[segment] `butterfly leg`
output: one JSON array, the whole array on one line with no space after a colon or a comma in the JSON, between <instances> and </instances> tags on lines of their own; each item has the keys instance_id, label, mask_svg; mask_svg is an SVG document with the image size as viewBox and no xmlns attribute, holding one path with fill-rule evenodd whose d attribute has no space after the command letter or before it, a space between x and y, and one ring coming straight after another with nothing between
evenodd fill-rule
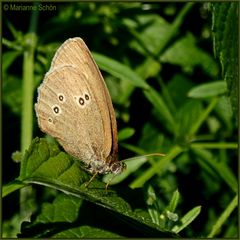
<instances>
[{"instance_id":1,"label":"butterfly leg","mask_svg":"<svg viewBox=\"0 0 240 240\"><path fill-rule=\"evenodd\" d=\"M108 188L110 181L106 183L105 187L105 191L107 194Z\"/></svg>"},{"instance_id":2,"label":"butterfly leg","mask_svg":"<svg viewBox=\"0 0 240 240\"><path fill-rule=\"evenodd\" d=\"M99 172L95 172L93 176L91 178L86 184L85 187L87 188L89 185L97 175L98 173Z\"/></svg>"},{"instance_id":3,"label":"butterfly leg","mask_svg":"<svg viewBox=\"0 0 240 240\"><path fill-rule=\"evenodd\" d=\"M108 187L111 182L115 176L116 175L112 176L108 182L106 183L105 188L105 192L109 191L108 190Z\"/></svg>"}]
</instances>

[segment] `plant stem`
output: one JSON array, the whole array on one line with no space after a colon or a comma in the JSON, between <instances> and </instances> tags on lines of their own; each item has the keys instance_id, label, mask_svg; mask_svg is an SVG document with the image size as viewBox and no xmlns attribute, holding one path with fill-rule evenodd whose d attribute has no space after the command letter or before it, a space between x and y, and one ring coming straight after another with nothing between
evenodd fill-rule
<instances>
[{"instance_id":1,"label":"plant stem","mask_svg":"<svg viewBox=\"0 0 240 240\"><path fill-rule=\"evenodd\" d=\"M212 238L213 237L218 233L219 233L220 230L222 226L227 220L227 219L236 207L237 207L238 203L238 197L237 194L225 210L221 215L215 224L214 224L210 233L208 236L208 238Z\"/></svg>"},{"instance_id":2,"label":"plant stem","mask_svg":"<svg viewBox=\"0 0 240 240\"><path fill-rule=\"evenodd\" d=\"M163 42L162 40L162 44L156 56L162 57L161 56L161 54L167 45L170 41L177 33L181 25L184 21L187 14L191 9L193 7L194 3L188 2L190 3L186 3L171 25L170 32L169 30L167 37L166 35Z\"/></svg>"},{"instance_id":3,"label":"plant stem","mask_svg":"<svg viewBox=\"0 0 240 240\"><path fill-rule=\"evenodd\" d=\"M32 138L33 115L33 89L34 83L33 85L34 77L34 45L33 43L35 35L33 34L28 34L26 37L27 46L28 46L24 52L23 61L23 78L22 97L23 95L22 104L22 109L21 130L21 151L24 155L24 152L29 146L31 142Z\"/></svg>"},{"instance_id":4,"label":"plant stem","mask_svg":"<svg viewBox=\"0 0 240 240\"><path fill-rule=\"evenodd\" d=\"M224 142L216 143L206 143L202 142L204 143L193 143L191 144L191 148L195 148L212 149L236 149L238 148L238 144L233 142L234 143L222 143Z\"/></svg>"}]
</instances>

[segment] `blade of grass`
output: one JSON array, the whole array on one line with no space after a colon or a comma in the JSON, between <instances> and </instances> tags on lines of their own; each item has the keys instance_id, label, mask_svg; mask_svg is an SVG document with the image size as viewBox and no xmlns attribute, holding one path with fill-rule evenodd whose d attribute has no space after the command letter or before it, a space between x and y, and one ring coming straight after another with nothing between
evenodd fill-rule
<instances>
[{"instance_id":1,"label":"blade of grass","mask_svg":"<svg viewBox=\"0 0 240 240\"><path fill-rule=\"evenodd\" d=\"M172 24L171 29L169 32L168 36L164 38L166 40L162 43L162 47L159 51L157 56L159 56L161 57L160 53L162 52L165 47L176 34L178 31L181 25L185 20L185 18L187 14L191 9L194 5L194 3L189 2L184 5L180 12L177 16Z\"/></svg>"},{"instance_id":2,"label":"blade of grass","mask_svg":"<svg viewBox=\"0 0 240 240\"><path fill-rule=\"evenodd\" d=\"M207 156L209 155L205 153L206 150L198 148L199 149L193 149L194 153L200 157L207 165L217 173L233 191L236 192L238 191L238 182L234 174L227 164L224 162L220 162L216 161L216 159L211 156Z\"/></svg>"},{"instance_id":3,"label":"blade of grass","mask_svg":"<svg viewBox=\"0 0 240 240\"><path fill-rule=\"evenodd\" d=\"M238 149L238 144L233 142L231 143L232 142L224 143L223 142L217 143L208 143L202 142L204 143L193 143L191 144L191 148L196 148L213 149Z\"/></svg>"},{"instance_id":4,"label":"blade of grass","mask_svg":"<svg viewBox=\"0 0 240 240\"><path fill-rule=\"evenodd\" d=\"M201 210L201 206L198 206L194 208L184 215L180 220L181 225L175 225L172 229L173 232L178 233L191 223L200 213Z\"/></svg>"},{"instance_id":5,"label":"blade of grass","mask_svg":"<svg viewBox=\"0 0 240 240\"><path fill-rule=\"evenodd\" d=\"M93 55L95 60L96 60L97 64L100 68L101 69L109 73L118 78L129 81L131 84L137 87L148 89L149 87L149 85L148 84L144 82L144 80L140 77L133 71L128 67L115 60L98 53L92 52Z\"/></svg>"},{"instance_id":6,"label":"blade of grass","mask_svg":"<svg viewBox=\"0 0 240 240\"><path fill-rule=\"evenodd\" d=\"M220 230L225 222L226 222L228 218L233 211L238 205L238 196L236 195L229 205L227 207L225 210L221 215L217 221L213 226L211 231L208 236L208 238L213 238L216 234L220 232Z\"/></svg>"},{"instance_id":7,"label":"blade of grass","mask_svg":"<svg viewBox=\"0 0 240 240\"><path fill-rule=\"evenodd\" d=\"M180 196L180 194L178 190L176 190L173 194L173 195L169 204L166 208L165 210L167 210L171 212L175 212L176 209L179 202Z\"/></svg>"},{"instance_id":8,"label":"blade of grass","mask_svg":"<svg viewBox=\"0 0 240 240\"><path fill-rule=\"evenodd\" d=\"M195 124L194 124L190 130L190 134L192 135L196 135L195 134L201 126L206 119L210 113L214 108L216 105L218 101L218 98L217 97L212 99L207 107L203 113L199 116L198 121L197 120Z\"/></svg>"}]
</instances>

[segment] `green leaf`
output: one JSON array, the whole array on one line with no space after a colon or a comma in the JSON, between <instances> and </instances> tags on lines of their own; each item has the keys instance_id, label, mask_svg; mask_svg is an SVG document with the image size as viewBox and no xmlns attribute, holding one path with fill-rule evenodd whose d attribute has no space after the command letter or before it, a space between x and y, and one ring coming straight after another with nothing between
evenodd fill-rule
<instances>
[{"instance_id":1,"label":"green leaf","mask_svg":"<svg viewBox=\"0 0 240 240\"><path fill-rule=\"evenodd\" d=\"M180 195L178 190L176 190L173 194L173 195L169 204L166 209L167 210L171 212L175 212L177 206L179 202Z\"/></svg>"},{"instance_id":2,"label":"green leaf","mask_svg":"<svg viewBox=\"0 0 240 240\"><path fill-rule=\"evenodd\" d=\"M214 82L211 82L199 85L191 89L188 93L188 97L197 98L207 98L217 96L221 94L225 94L227 91L227 85L225 81L218 81Z\"/></svg>"},{"instance_id":3,"label":"green leaf","mask_svg":"<svg viewBox=\"0 0 240 240\"><path fill-rule=\"evenodd\" d=\"M164 134L161 129L158 128L158 125L156 125L149 121L145 123L141 131L141 138L139 142L139 147L138 147L140 151L136 151L137 154L142 155L148 153L152 153L157 151L157 152L165 154L169 149L169 143L171 146L171 144L166 136L164 136ZM129 148L128 148L128 149L132 150ZM144 150L144 151L141 150L145 149Z\"/></svg>"},{"instance_id":4,"label":"green leaf","mask_svg":"<svg viewBox=\"0 0 240 240\"><path fill-rule=\"evenodd\" d=\"M14 216L10 218L12 219L7 220L2 222L1 231L2 229L2 238L5 239L9 239L16 238L18 233L20 232L20 224L22 221L22 217L19 213L14 215L12 215Z\"/></svg>"},{"instance_id":5,"label":"green leaf","mask_svg":"<svg viewBox=\"0 0 240 240\"><path fill-rule=\"evenodd\" d=\"M223 121L224 125L223 126L227 128L225 129L229 131L229 136L232 132L233 128L232 120L233 114L230 98L226 96L221 96L214 110L222 121Z\"/></svg>"},{"instance_id":6,"label":"green leaf","mask_svg":"<svg viewBox=\"0 0 240 240\"><path fill-rule=\"evenodd\" d=\"M233 191L237 192L238 182L234 174L227 164L223 162L216 162L218 163L214 163L217 171L218 171L219 174L223 179L229 186Z\"/></svg>"},{"instance_id":7,"label":"green leaf","mask_svg":"<svg viewBox=\"0 0 240 240\"><path fill-rule=\"evenodd\" d=\"M217 221L213 226L211 231L208 236L208 238L213 238L221 229L224 223L226 223L230 215L233 211L238 205L238 196L237 194L234 198L225 209L221 215L218 219Z\"/></svg>"},{"instance_id":8,"label":"green leaf","mask_svg":"<svg viewBox=\"0 0 240 240\"><path fill-rule=\"evenodd\" d=\"M47 203L43 203L42 208L41 214L37 215L36 220L34 221L44 223L51 221L49 222L62 222L60 221L67 222L72 222L77 221L79 208L81 207L83 201L82 200L77 198L70 195L62 194L62 193L57 195L57 196L51 204ZM68 211L61 211L64 209L68 209Z\"/></svg>"},{"instance_id":9,"label":"green leaf","mask_svg":"<svg viewBox=\"0 0 240 240\"><path fill-rule=\"evenodd\" d=\"M222 73L225 81L226 81L231 100L232 105L235 116L238 120L238 86L239 80L238 71L239 65L238 61L239 57L238 52L239 41L238 24L238 11L239 7L237 2L227 2L226 4L218 3L212 3L212 7L213 25L212 23L215 55L219 58L222 66Z\"/></svg>"},{"instance_id":10,"label":"green leaf","mask_svg":"<svg viewBox=\"0 0 240 240\"><path fill-rule=\"evenodd\" d=\"M92 52L93 56L97 63L100 68L101 69L108 72L109 73L118 78L129 81L130 83L136 87L144 88L148 89L149 88L148 84L144 82L144 80L140 77L133 71L128 67L123 64L122 64L115 60L105 56L101 54L95 53Z\"/></svg>"},{"instance_id":11,"label":"green leaf","mask_svg":"<svg viewBox=\"0 0 240 240\"><path fill-rule=\"evenodd\" d=\"M155 89L151 88L147 89L149 90L144 90L144 93L147 98L152 104L155 108L158 113L158 116L161 121L164 125L169 131L169 132L174 133L176 129L175 130L176 126L175 120L172 115L169 108L168 107L165 103L160 93L158 93Z\"/></svg>"},{"instance_id":12,"label":"green leaf","mask_svg":"<svg viewBox=\"0 0 240 240\"><path fill-rule=\"evenodd\" d=\"M147 193L145 199L146 197L146 202L148 206L148 211L150 215L152 220L155 224L160 225L160 215L157 203L157 197L155 192L152 186L150 184L147 189Z\"/></svg>"},{"instance_id":13,"label":"green leaf","mask_svg":"<svg viewBox=\"0 0 240 240\"><path fill-rule=\"evenodd\" d=\"M156 77L159 73L161 69L161 64L157 61L154 59L150 57L146 57L142 64L137 67L136 72L144 79L146 79L152 77Z\"/></svg>"},{"instance_id":14,"label":"green leaf","mask_svg":"<svg viewBox=\"0 0 240 240\"><path fill-rule=\"evenodd\" d=\"M112 59L100 54L94 53L93 55L100 68L121 79L130 81L131 83L137 87L140 87L145 89L144 93L149 100L158 111L161 117L164 121L169 130L169 131L173 131L175 124L174 125L174 120L168 108L159 94L152 88L146 83L145 84L144 80L128 67Z\"/></svg>"},{"instance_id":15,"label":"green leaf","mask_svg":"<svg viewBox=\"0 0 240 240\"><path fill-rule=\"evenodd\" d=\"M107 85L107 87L110 93L111 97L113 103L119 105L128 106L129 104L129 99L131 95L135 88L135 86L133 86L133 84L128 81L125 81L121 79L116 79L116 77L112 75L105 76L105 79L104 79ZM127 112L125 112L120 115L120 118L121 116L124 120L126 118L122 116L126 115L124 114L128 115L128 116L127 120L129 117L129 113Z\"/></svg>"},{"instance_id":16,"label":"green leaf","mask_svg":"<svg viewBox=\"0 0 240 240\"><path fill-rule=\"evenodd\" d=\"M132 21L128 20L124 22L135 37L135 39L138 41L134 41L131 45L140 52L144 53L143 49L144 49L154 55L160 51L161 51L165 44L165 42L169 40L170 33L172 37L176 32L172 33L171 24L170 24L161 17L158 15L154 14L150 14L148 15L141 15L136 18L138 22L137 26L133 26ZM143 30L139 31L136 31L135 27L141 28Z\"/></svg>"},{"instance_id":17,"label":"green leaf","mask_svg":"<svg viewBox=\"0 0 240 240\"><path fill-rule=\"evenodd\" d=\"M110 231L108 231L103 228L102 228L91 226L84 225L80 227L74 227L67 229L69 230L64 230L57 234L55 234L51 237L58 238L63 238L65 239L70 238L77 239L75 238L92 239L97 239L101 238L105 239L112 238L119 238L123 236L117 234Z\"/></svg>"},{"instance_id":18,"label":"green leaf","mask_svg":"<svg viewBox=\"0 0 240 240\"><path fill-rule=\"evenodd\" d=\"M22 157L23 157L21 152L20 151L16 151L12 153L12 156L11 156L14 162L21 162Z\"/></svg>"},{"instance_id":19,"label":"green leaf","mask_svg":"<svg viewBox=\"0 0 240 240\"><path fill-rule=\"evenodd\" d=\"M181 147L177 146L173 147L170 152L166 154L167 155L163 157L158 160L158 162L152 166L147 170L140 176L133 181L130 185L131 188L136 188L141 187L152 177L156 174L160 174L165 171L168 164L184 150Z\"/></svg>"},{"instance_id":20,"label":"green leaf","mask_svg":"<svg viewBox=\"0 0 240 240\"><path fill-rule=\"evenodd\" d=\"M150 185L149 185L147 189L146 203L151 206L152 205L156 202L157 198L156 194L153 187Z\"/></svg>"},{"instance_id":21,"label":"green leaf","mask_svg":"<svg viewBox=\"0 0 240 240\"><path fill-rule=\"evenodd\" d=\"M165 63L169 63L180 66L182 67L183 71L188 72L192 72L196 66L201 66L201 67L205 72L211 76L216 77L218 72L218 67L215 61L212 56L205 52L196 45L196 40L194 36L192 34L188 33L188 34L177 41L168 48L161 57L161 61Z\"/></svg>"},{"instance_id":22,"label":"green leaf","mask_svg":"<svg viewBox=\"0 0 240 240\"><path fill-rule=\"evenodd\" d=\"M121 130L120 130L118 134L118 141L122 141L127 139L131 137L133 134L134 136L135 130L132 128L125 128Z\"/></svg>"},{"instance_id":23,"label":"green leaf","mask_svg":"<svg viewBox=\"0 0 240 240\"><path fill-rule=\"evenodd\" d=\"M138 23L137 27L140 28L136 30L134 22L128 19L125 22L128 28L138 41L133 42L133 47L137 48L142 54L146 55L145 52L154 56L159 57L159 54L161 54L168 44L177 33L186 16L189 11L193 6L192 2L184 5L172 24L169 23L164 19L158 15L155 14L141 15L136 18Z\"/></svg>"},{"instance_id":24,"label":"green leaf","mask_svg":"<svg viewBox=\"0 0 240 240\"><path fill-rule=\"evenodd\" d=\"M4 93L2 97L3 103L7 105L11 110L14 113L20 115L21 113L22 107L22 84L21 79L17 77L12 75L7 75L5 73L3 77L2 90Z\"/></svg>"},{"instance_id":25,"label":"green leaf","mask_svg":"<svg viewBox=\"0 0 240 240\"><path fill-rule=\"evenodd\" d=\"M210 154L206 150L199 148L194 148L193 151L211 168L224 180L226 184L228 184L231 189L235 192L237 192L238 186L238 182L234 174L231 169L230 169L226 163L218 161Z\"/></svg>"},{"instance_id":26,"label":"green leaf","mask_svg":"<svg viewBox=\"0 0 240 240\"><path fill-rule=\"evenodd\" d=\"M174 226L172 229L173 232L178 233L185 228L199 215L201 210L201 206L198 206L196 207L191 210L180 219L180 224Z\"/></svg>"},{"instance_id":27,"label":"green leaf","mask_svg":"<svg viewBox=\"0 0 240 240\"><path fill-rule=\"evenodd\" d=\"M10 182L9 184L3 186L2 195L2 197L4 197L15 191L24 187L25 185L26 187L26 185L19 181L12 181L14 182Z\"/></svg>"},{"instance_id":28,"label":"green leaf","mask_svg":"<svg viewBox=\"0 0 240 240\"><path fill-rule=\"evenodd\" d=\"M178 143L181 145L189 144L193 136L192 135L191 130L194 126L198 120L202 112L203 111L201 102L196 100L189 100L178 110L176 114L177 124L176 134Z\"/></svg>"},{"instance_id":29,"label":"green leaf","mask_svg":"<svg viewBox=\"0 0 240 240\"><path fill-rule=\"evenodd\" d=\"M56 238L72 237L75 238L93 238L100 237L105 238L109 237L111 238L120 237L118 234L102 229L99 223L99 227L89 226L87 222L82 219L79 213L84 214L82 209L83 205L83 200L73 196L59 193L52 203L48 202L44 202L41 206L41 210L31 222L30 224L25 222L22 226L21 233L17 237L36 237L41 238L49 236ZM67 209L67 211L64 210Z\"/></svg>"},{"instance_id":30,"label":"green leaf","mask_svg":"<svg viewBox=\"0 0 240 240\"><path fill-rule=\"evenodd\" d=\"M167 87L168 91L171 95L172 100L174 104L173 111L171 112L174 112L182 106L185 102L189 100L188 96L187 98L187 93L195 84L189 79L184 75L178 73L174 75L167 84Z\"/></svg>"},{"instance_id":31,"label":"green leaf","mask_svg":"<svg viewBox=\"0 0 240 240\"><path fill-rule=\"evenodd\" d=\"M31 184L33 183L47 186L56 189L73 196L92 202L105 208L119 215L127 221L129 221L134 225L138 226L140 223L142 231L148 231L152 232L152 236L161 235L165 230L151 223L150 217L145 216L144 218L136 213L124 199L117 195L117 192L110 188L106 193L104 183L95 178L87 188L85 184L89 181L90 176L80 168L80 162L73 159L65 153L60 151L56 143L49 143L43 139L35 138L30 147L26 152L22 161L21 172L18 180L26 184Z\"/></svg>"},{"instance_id":32,"label":"green leaf","mask_svg":"<svg viewBox=\"0 0 240 240\"><path fill-rule=\"evenodd\" d=\"M9 51L5 53L2 56L2 72L5 73L10 66L14 61L21 53L22 52L16 51Z\"/></svg>"},{"instance_id":33,"label":"green leaf","mask_svg":"<svg viewBox=\"0 0 240 240\"><path fill-rule=\"evenodd\" d=\"M205 120L206 120L210 113L214 108L218 102L218 98L217 97L213 98L212 98L210 102L206 108L202 112L199 116L199 117L196 121L194 125L193 124L190 130L190 135L192 135L196 134L196 133L199 129Z\"/></svg>"}]
</instances>

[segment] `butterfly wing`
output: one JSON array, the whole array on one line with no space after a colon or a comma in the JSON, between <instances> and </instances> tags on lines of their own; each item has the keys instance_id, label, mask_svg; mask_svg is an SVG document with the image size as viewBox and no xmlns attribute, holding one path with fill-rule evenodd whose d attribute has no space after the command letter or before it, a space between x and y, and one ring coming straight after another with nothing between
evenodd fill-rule
<instances>
[{"instance_id":1,"label":"butterfly wing","mask_svg":"<svg viewBox=\"0 0 240 240\"><path fill-rule=\"evenodd\" d=\"M97 65L96 64L88 48L84 42L81 38L70 38L59 48L54 57L51 66L50 71L61 66L70 64L78 68L78 71L82 73L86 76L89 88L96 101L98 106L98 110L100 113L102 118L104 130L102 137L104 142L102 150L104 158L108 161L112 161L116 160L117 150L118 152L117 135L117 127L115 113L112 105L111 98L108 91L105 83Z\"/></svg>"},{"instance_id":2,"label":"butterfly wing","mask_svg":"<svg viewBox=\"0 0 240 240\"><path fill-rule=\"evenodd\" d=\"M105 129L103 117L98 105L95 96L92 92L85 75L72 65L65 65L54 69L46 74L43 84L38 88L38 101L35 107L39 125L42 131L56 138L66 151L75 157L79 158L83 161L87 163L93 160L100 159L104 156L105 143L104 134Z\"/></svg>"}]
</instances>

